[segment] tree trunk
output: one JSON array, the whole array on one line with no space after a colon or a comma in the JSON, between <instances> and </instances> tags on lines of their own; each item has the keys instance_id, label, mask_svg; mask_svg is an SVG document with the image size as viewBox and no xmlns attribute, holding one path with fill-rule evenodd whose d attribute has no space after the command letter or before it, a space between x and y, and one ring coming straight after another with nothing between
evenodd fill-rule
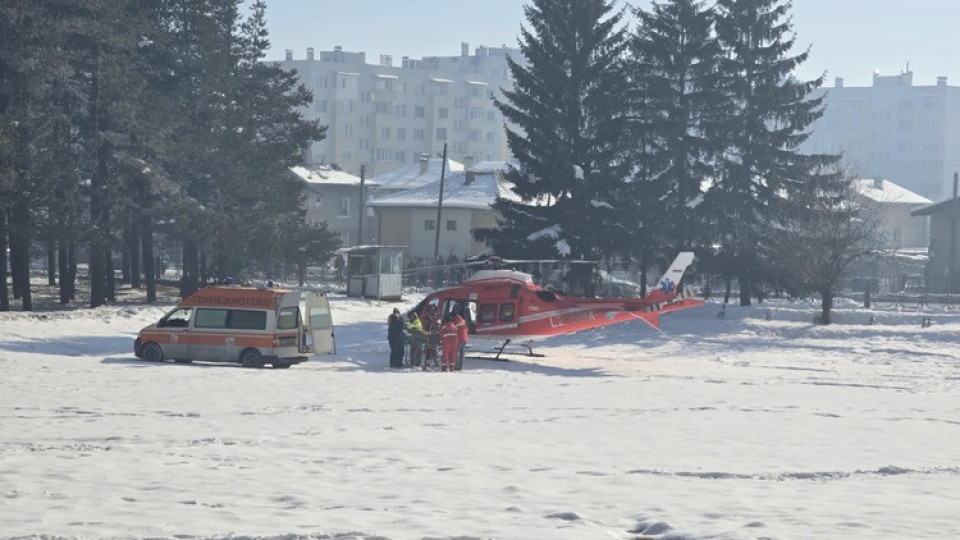
<instances>
[{"instance_id":1,"label":"tree trunk","mask_svg":"<svg viewBox=\"0 0 960 540\"><path fill-rule=\"evenodd\" d=\"M740 306L751 306L751 293L752 287L751 278L742 273L738 278L740 293Z\"/></svg>"},{"instance_id":2,"label":"tree trunk","mask_svg":"<svg viewBox=\"0 0 960 540\"><path fill-rule=\"evenodd\" d=\"M834 296L832 289L827 289L822 291L821 290L822 305L821 324L828 325L832 323L832 311Z\"/></svg>"},{"instance_id":3,"label":"tree trunk","mask_svg":"<svg viewBox=\"0 0 960 540\"><path fill-rule=\"evenodd\" d=\"M105 299L111 302L116 302L116 287L115 268L113 263L112 250L108 249L105 252L104 266L105 270Z\"/></svg>"},{"instance_id":4,"label":"tree trunk","mask_svg":"<svg viewBox=\"0 0 960 540\"><path fill-rule=\"evenodd\" d=\"M9 226L11 258L11 265L14 281L14 296L22 299L22 311L32 311L32 299L30 285L30 212L26 201L20 200L13 208L9 222Z\"/></svg>"},{"instance_id":5,"label":"tree trunk","mask_svg":"<svg viewBox=\"0 0 960 540\"><path fill-rule=\"evenodd\" d=\"M128 218L124 220L121 237L121 248L120 252L121 256L121 281L127 283L132 283L131 268L132 253L131 244L132 233Z\"/></svg>"},{"instance_id":6,"label":"tree trunk","mask_svg":"<svg viewBox=\"0 0 960 540\"><path fill-rule=\"evenodd\" d=\"M728 304L730 300L732 293L732 275L729 274L725 276L725 292L723 304Z\"/></svg>"},{"instance_id":7,"label":"tree trunk","mask_svg":"<svg viewBox=\"0 0 960 540\"><path fill-rule=\"evenodd\" d=\"M193 240L186 240L183 242L182 273L180 287L180 292L181 298L185 298L194 292L198 289L198 282L197 278L198 270L197 246Z\"/></svg>"},{"instance_id":8,"label":"tree trunk","mask_svg":"<svg viewBox=\"0 0 960 540\"><path fill-rule=\"evenodd\" d=\"M7 241L6 211L0 207L0 311L10 311L9 295L9 291L7 283L8 278Z\"/></svg>"},{"instance_id":9,"label":"tree trunk","mask_svg":"<svg viewBox=\"0 0 960 540\"><path fill-rule=\"evenodd\" d=\"M47 264L47 268L48 286L57 286L57 254L55 242L53 238L46 240L47 254L46 260Z\"/></svg>"},{"instance_id":10,"label":"tree trunk","mask_svg":"<svg viewBox=\"0 0 960 540\"><path fill-rule=\"evenodd\" d=\"M65 236L62 232L58 244L58 252L59 286L59 301L61 305L67 305L73 298L72 290L74 283L73 278L70 274L68 241L63 237Z\"/></svg>"},{"instance_id":11,"label":"tree trunk","mask_svg":"<svg viewBox=\"0 0 960 540\"><path fill-rule=\"evenodd\" d=\"M200 249L198 257L199 258L198 265L198 286L202 286L207 283L208 274L207 261L207 255L205 251L201 250Z\"/></svg>"},{"instance_id":12,"label":"tree trunk","mask_svg":"<svg viewBox=\"0 0 960 540\"><path fill-rule=\"evenodd\" d=\"M155 259L153 253L153 236L152 229L144 217L144 223L139 229L141 240L141 245L144 275L147 293L147 302L152 303L157 301L156 288Z\"/></svg>"},{"instance_id":13,"label":"tree trunk","mask_svg":"<svg viewBox=\"0 0 960 540\"><path fill-rule=\"evenodd\" d=\"M101 131L101 109L99 101L100 87L100 71L101 55L98 50L91 88L91 108L92 130L97 141L96 156L96 165L91 176L90 193L90 211L92 234L89 257L90 297L90 307L97 307L104 304L107 292L105 265L107 253L106 244L109 225L109 215L106 198L106 188L108 147Z\"/></svg>"},{"instance_id":14,"label":"tree trunk","mask_svg":"<svg viewBox=\"0 0 960 540\"><path fill-rule=\"evenodd\" d=\"M129 243L127 248L129 260L129 267L130 273L128 281L133 289L140 289L142 285L141 278L140 229L140 224L138 219L132 218L129 223Z\"/></svg>"}]
</instances>

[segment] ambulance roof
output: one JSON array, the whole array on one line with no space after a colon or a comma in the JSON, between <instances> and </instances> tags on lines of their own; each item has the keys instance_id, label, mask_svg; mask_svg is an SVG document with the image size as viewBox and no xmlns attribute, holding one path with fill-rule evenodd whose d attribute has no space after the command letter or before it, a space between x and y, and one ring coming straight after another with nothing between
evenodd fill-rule
<instances>
[{"instance_id":1,"label":"ambulance roof","mask_svg":"<svg viewBox=\"0 0 960 540\"><path fill-rule=\"evenodd\" d=\"M193 293L181 302L181 306L190 307L224 307L258 309L275 309L282 301L283 296L291 292L286 289L271 289L231 286L216 286L201 289Z\"/></svg>"}]
</instances>

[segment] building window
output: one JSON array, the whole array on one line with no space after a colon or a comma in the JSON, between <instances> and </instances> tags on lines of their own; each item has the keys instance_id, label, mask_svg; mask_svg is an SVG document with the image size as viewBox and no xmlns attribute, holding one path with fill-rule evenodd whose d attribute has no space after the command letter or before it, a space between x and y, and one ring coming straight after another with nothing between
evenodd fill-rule
<instances>
[{"instance_id":1,"label":"building window","mask_svg":"<svg viewBox=\"0 0 960 540\"><path fill-rule=\"evenodd\" d=\"M414 131L414 139L418 141L422 141L425 140L425 130L421 128L415 128Z\"/></svg>"},{"instance_id":2,"label":"building window","mask_svg":"<svg viewBox=\"0 0 960 540\"><path fill-rule=\"evenodd\" d=\"M448 140L447 139L447 129L445 128L437 128L436 131L436 139L442 141Z\"/></svg>"},{"instance_id":3,"label":"building window","mask_svg":"<svg viewBox=\"0 0 960 540\"><path fill-rule=\"evenodd\" d=\"M405 128L398 128L397 131L397 138L401 140L405 140L406 139Z\"/></svg>"},{"instance_id":4,"label":"building window","mask_svg":"<svg viewBox=\"0 0 960 540\"><path fill-rule=\"evenodd\" d=\"M435 220L425 220L424 223L424 229L427 230L435 230L436 226L436 224Z\"/></svg>"},{"instance_id":5,"label":"building window","mask_svg":"<svg viewBox=\"0 0 960 540\"><path fill-rule=\"evenodd\" d=\"M446 230L451 231L456 231L457 229L457 221L455 220L447 220L446 223Z\"/></svg>"},{"instance_id":6,"label":"building window","mask_svg":"<svg viewBox=\"0 0 960 540\"><path fill-rule=\"evenodd\" d=\"M340 200L338 212L338 217L350 217L350 197L341 197Z\"/></svg>"},{"instance_id":7,"label":"building window","mask_svg":"<svg viewBox=\"0 0 960 540\"><path fill-rule=\"evenodd\" d=\"M382 136L385 140L390 138L390 127L386 127L382 129Z\"/></svg>"}]
</instances>

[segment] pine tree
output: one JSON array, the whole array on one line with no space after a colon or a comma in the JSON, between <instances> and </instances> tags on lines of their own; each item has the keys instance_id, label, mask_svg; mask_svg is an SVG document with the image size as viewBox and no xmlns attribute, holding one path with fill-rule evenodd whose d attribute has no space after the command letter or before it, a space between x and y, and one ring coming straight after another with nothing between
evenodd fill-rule
<instances>
[{"instance_id":1,"label":"pine tree","mask_svg":"<svg viewBox=\"0 0 960 540\"><path fill-rule=\"evenodd\" d=\"M508 120L507 140L518 165L507 173L521 201L499 199L493 207L500 213L499 228L479 230L474 234L504 256L599 258L622 250L623 217L625 202L617 196L630 172L627 111L623 105L628 92L623 60L627 44L621 21L624 13L615 11L610 0L535 0L524 9L528 26L521 30L520 50L526 62L508 60L515 84L496 105Z\"/></svg>"},{"instance_id":2,"label":"pine tree","mask_svg":"<svg viewBox=\"0 0 960 540\"><path fill-rule=\"evenodd\" d=\"M698 210L703 194L702 186L714 176L715 161L722 147L722 140L717 136L715 123L725 105L718 87L720 80L718 69L721 50L713 32L713 14L700 0L667 0L654 3L649 11L639 9L635 12L639 20L637 32L630 43L633 55L632 70L637 86L642 92L637 103L643 146L633 184L636 203L649 248L659 248L658 258L670 258L678 251L703 245L706 239Z\"/></svg>"},{"instance_id":3,"label":"pine tree","mask_svg":"<svg viewBox=\"0 0 960 540\"><path fill-rule=\"evenodd\" d=\"M793 75L795 68L807 59L808 52L790 56L795 38L791 35L790 2L783 0L717 0L717 35L725 53L719 68L724 77L723 85L730 113L723 118L720 134L726 146L719 163L716 181L707 194L708 212L720 236L720 257L729 260L739 282L741 305L750 305L753 286L763 268L759 245L763 241L765 228L790 212L789 205L803 199L799 195L814 188L817 182L834 180L836 175L819 175L823 167L836 161L836 156L811 156L800 153L797 148L809 135L809 127L823 112L821 99L810 99L810 93L822 84L823 76L807 82L797 80Z\"/></svg>"}]
</instances>

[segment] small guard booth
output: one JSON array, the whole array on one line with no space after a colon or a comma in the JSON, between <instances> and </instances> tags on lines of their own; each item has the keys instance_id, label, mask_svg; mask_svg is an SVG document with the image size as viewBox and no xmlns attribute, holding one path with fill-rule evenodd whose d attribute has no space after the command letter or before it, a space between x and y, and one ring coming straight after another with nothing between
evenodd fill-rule
<instances>
[{"instance_id":1,"label":"small guard booth","mask_svg":"<svg viewBox=\"0 0 960 540\"><path fill-rule=\"evenodd\" d=\"M390 246L371 245L355 247L345 250L347 277L347 296L352 297L361 297L392 301L401 299L402 274L403 264L402 255L405 247L399 246Z\"/></svg>"}]
</instances>

